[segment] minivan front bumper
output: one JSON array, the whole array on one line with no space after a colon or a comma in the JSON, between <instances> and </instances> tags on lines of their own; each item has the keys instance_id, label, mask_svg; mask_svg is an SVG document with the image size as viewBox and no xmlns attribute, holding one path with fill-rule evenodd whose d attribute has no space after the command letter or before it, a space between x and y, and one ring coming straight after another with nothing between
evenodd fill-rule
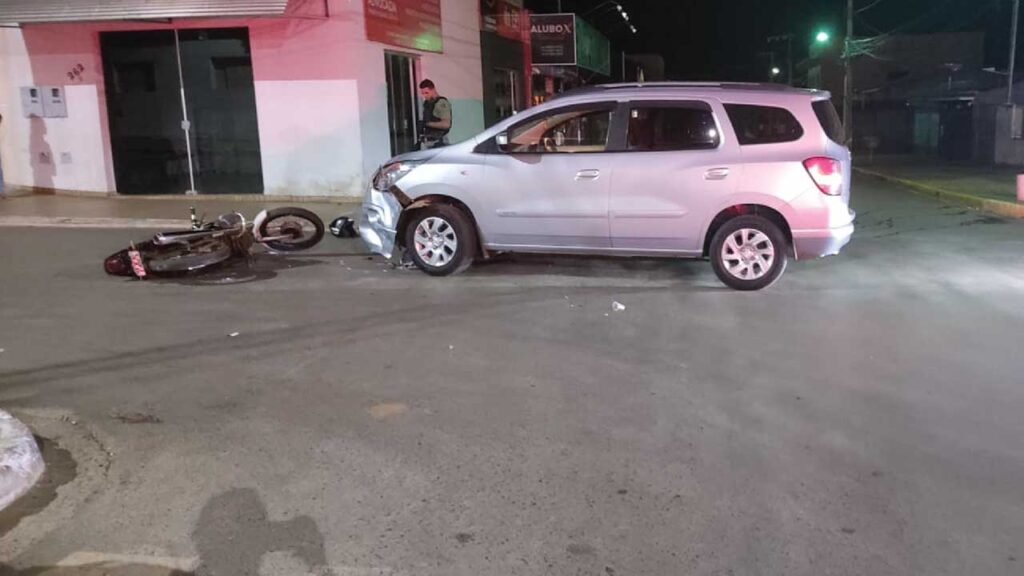
<instances>
[{"instance_id":1,"label":"minivan front bumper","mask_svg":"<svg viewBox=\"0 0 1024 576\"><path fill-rule=\"evenodd\" d=\"M854 231L854 225L852 218L848 224L828 229L796 230L792 231L794 253L797 259L811 259L838 254L842 248L848 244Z\"/></svg>"},{"instance_id":2,"label":"minivan front bumper","mask_svg":"<svg viewBox=\"0 0 1024 576\"><path fill-rule=\"evenodd\" d=\"M371 186L366 195L363 203L358 226L359 234L369 250L390 259L393 253L397 235L397 225L403 207L392 193L378 191Z\"/></svg>"}]
</instances>

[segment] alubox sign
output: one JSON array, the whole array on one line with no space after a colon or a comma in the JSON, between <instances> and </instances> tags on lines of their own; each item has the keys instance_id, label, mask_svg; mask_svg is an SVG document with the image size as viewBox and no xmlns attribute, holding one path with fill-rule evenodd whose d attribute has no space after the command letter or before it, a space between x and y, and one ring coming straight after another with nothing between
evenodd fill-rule
<instances>
[{"instance_id":1,"label":"alubox sign","mask_svg":"<svg viewBox=\"0 0 1024 576\"><path fill-rule=\"evenodd\" d=\"M530 16L530 28L532 51L532 61L534 65L576 65L576 55L575 14L535 14Z\"/></svg>"}]
</instances>

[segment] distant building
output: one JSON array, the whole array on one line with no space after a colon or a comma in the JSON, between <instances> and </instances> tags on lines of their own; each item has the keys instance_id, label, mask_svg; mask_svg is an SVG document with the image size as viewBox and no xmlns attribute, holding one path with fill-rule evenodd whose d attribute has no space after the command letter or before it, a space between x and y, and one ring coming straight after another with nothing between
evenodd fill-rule
<instances>
[{"instance_id":1,"label":"distant building","mask_svg":"<svg viewBox=\"0 0 1024 576\"><path fill-rule=\"evenodd\" d=\"M853 132L855 150L875 150L880 153L917 153L935 155L951 160L974 160L981 149L976 142L973 104L976 94L993 88L1005 82L1005 76L983 68L984 32L956 32L927 34L884 36L861 43L858 47L863 52L854 57L852 64ZM808 87L831 90L837 106L842 106L844 71L841 55L843 40L837 37L830 45L814 47L810 60L804 64Z\"/></svg>"}]
</instances>

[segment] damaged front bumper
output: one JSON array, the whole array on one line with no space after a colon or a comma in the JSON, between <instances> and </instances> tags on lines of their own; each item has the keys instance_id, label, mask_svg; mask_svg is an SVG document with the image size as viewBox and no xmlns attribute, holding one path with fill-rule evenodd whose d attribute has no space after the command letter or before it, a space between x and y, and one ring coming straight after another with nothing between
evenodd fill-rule
<instances>
[{"instance_id":1,"label":"damaged front bumper","mask_svg":"<svg viewBox=\"0 0 1024 576\"><path fill-rule=\"evenodd\" d=\"M370 251L390 259L393 254L397 237L397 225L403 208L395 195L388 191L383 192L375 189L371 186L366 195L363 203L358 226L359 235Z\"/></svg>"}]
</instances>

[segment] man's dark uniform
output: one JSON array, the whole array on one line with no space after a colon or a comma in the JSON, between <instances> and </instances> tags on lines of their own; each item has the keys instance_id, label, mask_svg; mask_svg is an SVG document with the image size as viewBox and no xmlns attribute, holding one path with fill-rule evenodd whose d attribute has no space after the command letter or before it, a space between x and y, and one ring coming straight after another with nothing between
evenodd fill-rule
<instances>
[{"instance_id":1,"label":"man's dark uniform","mask_svg":"<svg viewBox=\"0 0 1024 576\"><path fill-rule=\"evenodd\" d=\"M451 105L447 98L440 96L423 102L423 115L422 148L426 149L440 146L444 146L448 144L447 135L451 128L441 129L428 126L428 123L440 122L446 120L451 121L452 117L452 110Z\"/></svg>"}]
</instances>

